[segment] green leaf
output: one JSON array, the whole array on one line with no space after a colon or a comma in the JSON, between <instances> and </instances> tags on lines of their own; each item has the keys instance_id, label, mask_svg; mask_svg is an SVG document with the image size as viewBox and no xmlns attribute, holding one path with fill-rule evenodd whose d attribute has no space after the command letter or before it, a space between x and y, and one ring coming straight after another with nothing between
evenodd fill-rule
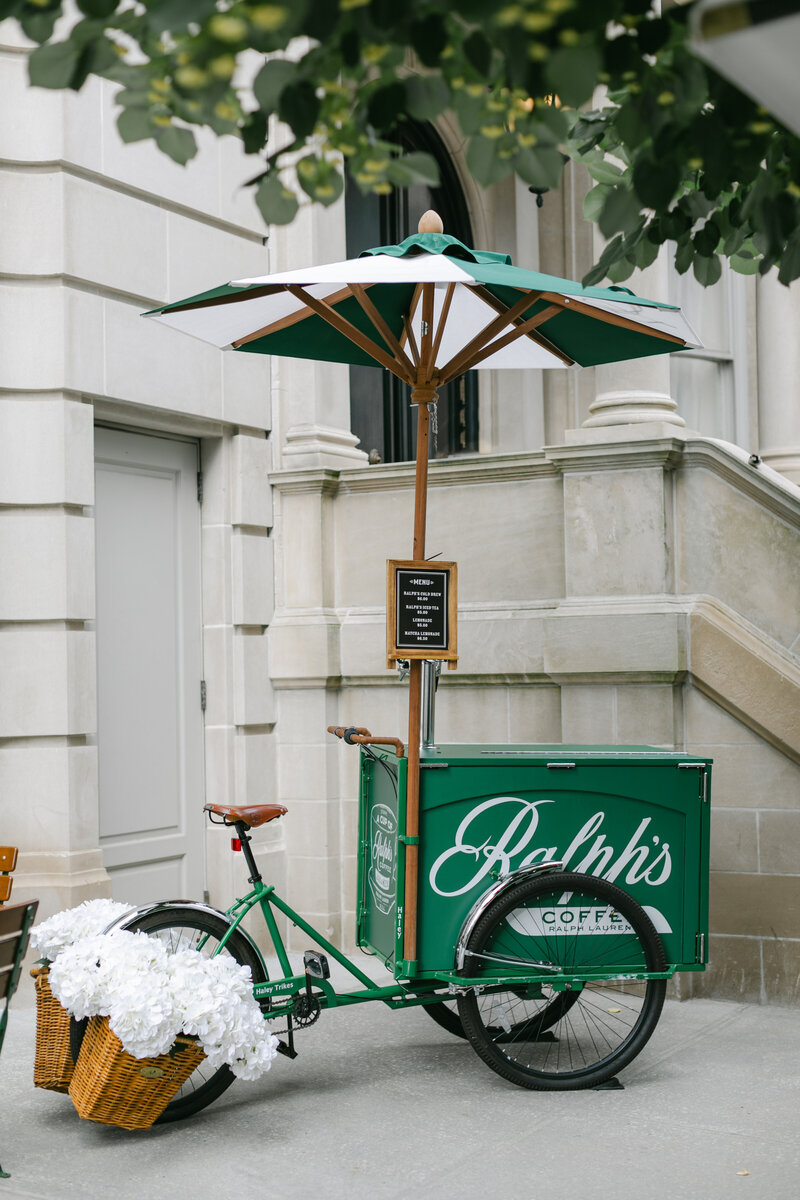
<instances>
[{"instance_id":1,"label":"green leaf","mask_svg":"<svg viewBox=\"0 0 800 1200\"><path fill-rule=\"evenodd\" d=\"M692 221L680 206L676 207L661 216L661 227L666 239L678 241L691 229Z\"/></svg>"},{"instance_id":2,"label":"green leaf","mask_svg":"<svg viewBox=\"0 0 800 1200\"><path fill-rule=\"evenodd\" d=\"M159 129L155 139L159 149L180 165L184 165L197 154L197 146L195 138L191 131L174 125Z\"/></svg>"},{"instance_id":3,"label":"green leaf","mask_svg":"<svg viewBox=\"0 0 800 1200\"><path fill-rule=\"evenodd\" d=\"M453 94L452 103L460 127L463 134L468 137L476 133L483 122L484 108L484 98L470 96L465 90L458 90Z\"/></svg>"},{"instance_id":4,"label":"green leaf","mask_svg":"<svg viewBox=\"0 0 800 1200\"><path fill-rule=\"evenodd\" d=\"M343 190L343 180L333 163L319 158L313 153L300 159L296 166L298 179L303 190L316 202L329 206L339 199Z\"/></svg>"},{"instance_id":5,"label":"green leaf","mask_svg":"<svg viewBox=\"0 0 800 1200\"><path fill-rule=\"evenodd\" d=\"M269 114L276 110L283 89L296 78L297 72L296 64L280 59L268 61L261 69L253 82L253 91L260 107L263 112Z\"/></svg>"},{"instance_id":6,"label":"green leaf","mask_svg":"<svg viewBox=\"0 0 800 1200\"><path fill-rule=\"evenodd\" d=\"M624 241L621 235L617 235L605 248L596 265L583 277L581 282L585 286L592 286L603 280L606 276L607 270L616 262L624 256L625 252Z\"/></svg>"},{"instance_id":7,"label":"green leaf","mask_svg":"<svg viewBox=\"0 0 800 1200\"><path fill-rule=\"evenodd\" d=\"M202 22L216 10L216 0L159 0L158 3L148 5L147 22L151 29L158 33L168 30L173 33L186 29L189 24Z\"/></svg>"},{"instance_id":8,"label":"green leaf","mask_svg":"<svg viewBox=\"0 0 800 1200\"><path fill-rule=\"evenodd\" d=\"M780 282L788 286L792 281L800 276L800 234L796 231L788 240L781 257L778 277Z\"/></svg>"},{"instance_id":9,"label":"green leaf","mask_svg":"<svg viewBox=\"0 0 800 1200\"><path fill-rule=\"evenodd\" d=\"M551 54L545 65L545 74L553 89L564 104L574 107L579 106L590 98L597 82L597 77L602 65L601 55L593 45L579 45L562 48Z\"/></svg>"},{"instance_id":10,"label":"green leaf","mask_svg":"<svg viewBox=\"0 0 800 1200\"><path fill-rule=\"evenodd\" d=\"M267 224L283 225L291 223L297 213L299 205L297 197L288 189L283 184L277 171L272 171L263 177L256 190L256 203Z\"/></svg>"},{"instance_id":11,"label":"green leaf","mask_svg":"<svg viewBox=\"0 0 800 1200\"><path fill-rule=\"evenodd\" d=\"M603 184L598 184L586 194L583 204L583 214L586 220L595 223L599 220L602 209L610 190L608 186Z\"/></svg>"},{"instance_id":12,"label":"green leaf","mask_svg":"<svg viewBox=\"0 0 800 1200\"><path fill-rule=\"evenodd\" d=\"M671 28L670 22L662 17L641 21L637 30L637 35L640 51L644 54L655 54L669 39Z\"/></svg>"},{"instance_id":13,"label":"green leaf","mask_svg":"<svg viewBox=\"0 0 800 1200\"><path fill-rule=\"evenodd\" d=\"M406 92L404 82L394 81L377 89L371 96L367 104L367 120L377 131L384 131L394 127L406 108Z\"/></svg>"},{"instance_id":14,"label":"green leaf","mask_svg":"<svg viewBox=\"0 0 800 1200\"><path fill-rule=\"evenodd\" d=\"M155 132L147 109L139 107L128 107L123 109L117 118L117 126L123 142L128 143L140 141L153 136Z\"/></svg>"},{"instance_id":15,"label":"green leaf","mask_svg":"<svg viewBox=\"0 0 800 1200\"><path fill-rule=\"evenodd\" d=\"M711 257L699 256L695 256L693 264L694 275L700 284L705 287L711 286L717 282L721 276L721 265L719 257L715 255Z\"/></svg>"},{"instance_id":16,"label":"green leaf","mask_svg":"<svg viewBox=\"0 0 800 1200\"><path fill-rule=\"evenodd\" d=\"M685 274L691 266L695 256L694 248L690 240L680 242L676 250L674 262L678 274Z\"/></svg>"},{"instance_id":17,"label":"green leaf","mask_svg":"<svg viewBox=\"0 0 800 1200\"><path fill-rule=\"evenodd\" d=\"M636 265L626 257L611 265L606 272L608 279L615 284L621 283L632 275Z\"/></svg>"},{"instance_id":18,"label":"green leaf","mask_svg":"<svg viewBox=\"0 0 800 1200\"><path fill-rule=\"evenodd\" d=\"M415 75L406 80L406 104L409 115L420 121L432 121L444 111L450 103L450 89L441 77L432 75L428 76Z\"/></svg>"},{"instance_id":19,"label":"green leaf","mask_svg":"<svg viewBox=\"0 0 800 1200\"><path fill-rule=\"evenodd\" d=\"M463 51L468 61L478 72L480 76L484 78L488 76L491 62L492 48L486 37L480 31L475 30L463 41Z\"/></svg>"},{"instance_id":20,"label":"green leaf","mask_svg":"<svg viewBox=\"0 0 800 1200\"><path fill-rule=\"evenodd\" d=\"M118 5L118 0L77 0L78 8L87 16L95 18L105 18L111 15L116 9Z\"/></svg>"},{"instance_id":21,"label":"green leaf","mask_svg":"<svg viewBox=\"0 0 800 1200\"><path fill-rule=\"evenodd\" d=\"M432 68L438 66L443 52L448 42L448 34L444 16L438 13L434 13L420 20L413 22L410 29L410 36L411 44L419 59L424 66Z\"/></svg>"},{"instance_id":22,"label":"green leaf","mask_svg":"<svg viewBox=\"0 0 800 1200\"><path fill-rule=\"evenodd\" d=\"M478 183L484 187L488 187L506 177L512 170L512 161L508 159L501 159L498 154L498 145L496 139L488 139L476 134L470 140L467 147L466 156L467 167Z\"/></svg>"},{"instance_id":23,"label":"green leaf","mask_svg":"<svg viewBox=\"0 0 800 1200\"><path fill-rule=\"evenodd\" d=\"M660 247L647 237L643 237L636 245L633 251L633 257L637 268L644 269L652 264L658 255Z\"/></svg>"},{"instance_id":24,"label":"green leaf","mask_svg":"<svg viewBox=\"0 0 800 1200\"><path fill-rule=\"evenodd\" d=\"M598 222L601 232L607 237L618 231L625 233L631 232L636 225L640 218L640 206L636 197L625 186L618 186L611 189L603 206L602 212Z\"/></svg>"},{"instance_id":25,"label":"green leaf","mask_svg":"<svg viewBox=\"0 0 800 1200\"><path fill-rule=\"evenodd\" d=\"M70 87L74 76L78 68L81 52L81 48L69 41L42 46L31 53L29 60L29 73L31 83L35 86L57 89Z\"/></svg>"},{"instance_id":26,"label":"green leaf","mask_svg":"<svg viewBox=\"0 0 800 1200\"><path fill-rule=\"evenodd\" d=\"M583 159L590 175L599 183L614 185L622 181L624 173L620 166L606 158L601 152L597 151Z\"/></svg>"},{"instance_id":27,"label":"green leaf","mask_svg":"<svg viewBox=\"0 0 800 1200\"><path fill-rule=\"evenodd\" d=\"M732 269L740 274L747 275L753 275L758 274L761 260L760 256L756 257L748 255L733 254L728 260Z\"/></svg>"},{"instance_id":28,"label":"green leaf","mask_svg":"<svg viewBox=\"0 0 800 1200\"><path fill-rule=\"evenodd\" d=\"M673 198L680 182L680 170L676 164L668 159L655 160L648 157L640 156L634 165L632 177L633 187L643 206L659 211L665 209Z\"/></svg>"},{"instance_id":29,"label":"green leaf","mask_svg":"<svg viewBox=\"0 0 800 1200\"><path fill-rule=\"evenodd\" d=\"M713 219L709 219L703 227L697 231L693 239L695 247L699 255L707 257L713 256L720 242L720 231L718 226Z\"/></svg>"},{"instance_id":30,"label":"green leaf","mask_svg":"<svg viewBox=\"0 0 800 1200\"><path fill-rule=\"evenodd\" d=\"M438 166L433 156L423 152L413 152L392 160L387 170L387 177L395 186L403 188L419 184L435 187L440 185L440 175Z\"/></svg>"},{"instance_id":31,"label":"green leaf","mask_svg":"<svg viewBox=\"0 0 800 1200\"><path fill-rule=\"evenodd\" d=\"M60 15L60 4L48 10L37 9L33 11L29 8L23 10L19 17L20 23L26 36L40 44L48 40L52 35L56 21Z\"/></svg>"},{"instance_id":32,"label":"green leaf","mask_svg":"<svg viewBox=\"0 0 800 1200\"><path fill-rule=\"evenodd\" d=\"M304 139L310 136L314 129L320 110L320 101L316 94L315 86L306 80L288 84L283 89L279 98L278 113L280 119L290 126L296 138Z\"/></svg>"},{"instance_id":33,"label":"green leaf","mask_svg":"<svg viewBox=\"0 0 800 1200\"><path fill-rule=\"evenodd\" d=\"M630 149L634 149L650 138L652 132L643 114L640 98L632 96L618 109L616 114L611 118L616 133Z\"/></svg>"},{"instance_id":34,"label":"green leaf","mask_svg":"<svg viewBox=\"0 0 800 1200\"><path fill-rule=\"evenodd\" d=\"M699 191L694 191L683 197L682 207L687 211L694 220L701 220L708 216L716 207L715 203Z\"/></svg>"},{"instance_id":35,"label":"green leaf","mask_svg":"<svg viewBox=\"0 0 800 1200\"><path fill-rule=\"evenodd\" d=\"M539 133L542 137L546 136L545 129L549 134L549 140L556 142L563 142L569 134L569 118L566 111L558 108L554 105L541 103L536 105L534 112Z\"/></svg>"},{"instance_id":36,"label":"green leaf","mask_svg":"<svg viewBox=\"0 0 800 1200\"><path fill-rule=\"evenodd\" d=\"M564 163L561 154L557 149L548 147L537 147L533 148L525 148L519 151L514 161L516 173L530 186L541 189L556 189L560 185Z\"/></svg>"},{"instance_id":37,"label":"green leaf","mask_svg":"<svg viewBox=\"0 0 800 1200\"><path fill-rule=\"evenodd\" d=\"M259 153L266 143L268 130L267 119L264 113L260 112L249 113L240 131L246 154Z\"/></svg>"}]
</instances>

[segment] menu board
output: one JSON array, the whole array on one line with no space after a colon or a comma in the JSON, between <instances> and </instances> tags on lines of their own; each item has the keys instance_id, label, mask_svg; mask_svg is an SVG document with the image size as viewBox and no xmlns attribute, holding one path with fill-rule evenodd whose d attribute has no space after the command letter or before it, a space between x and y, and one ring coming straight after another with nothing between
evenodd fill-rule
<instances>
[{"instance_id":1,"label":"menu board","mask_svg":"<svg viewBox=\"0 0 800 1200\"><path fill-rule=\"evenodd\" d=\"M456 661L456 563L391 561L387 562L387 659L390 665L399 658L438 659Z\"/></svg>"}]
</instances>

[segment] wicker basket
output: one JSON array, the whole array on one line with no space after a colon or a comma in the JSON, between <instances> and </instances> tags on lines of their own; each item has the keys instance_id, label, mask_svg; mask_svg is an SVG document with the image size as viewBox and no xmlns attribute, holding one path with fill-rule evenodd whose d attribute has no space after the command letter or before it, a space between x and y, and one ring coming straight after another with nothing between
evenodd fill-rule
<instances>
[{"instance_id":1,"label":"wicker basket","mask_svg":"<svg viewBox=\"0 0 800 1200\"><path fill-rule=\"evenodd\" d=\"M77 1112L83 1118L131 1130L148 1128L155 1122L189 1076L206 1056L196 1040L180 1036L169 1053L156 1057L137 1059L124 1051L118 1038L110 1031L107 1018L96 1017L89 1020L69 1091Z\"/></svg>"},{"instance_id":2,"label":"wicker basket","mask_svg":"<svg viewBox=\"0 0 800 1200\"><path fill-rule=\"evenodd\" d=\"M73 1074L74 1066L70 1048L70 1016L52 994L49 984L49 967L37 966L30 970L35 982L37 1015L36 1022L36 1039L34 1063L34 1086L64 1093L68 1091Z\"/></svg>"}]
</instances>

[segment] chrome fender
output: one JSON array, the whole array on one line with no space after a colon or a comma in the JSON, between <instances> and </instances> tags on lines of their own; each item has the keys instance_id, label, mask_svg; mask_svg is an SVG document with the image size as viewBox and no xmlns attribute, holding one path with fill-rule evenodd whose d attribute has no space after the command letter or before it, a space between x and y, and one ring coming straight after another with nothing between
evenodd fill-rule
<instances>
[{"instance_id":1,"label":"chrome fender","mask_svg":"<svg viewBox=\"0 0 800 1200\"><path fill-rule=\"evenodd\" d=\"M484 893L478 898L469 912L462 926L456 946L456 968L459 972L463 969L466 947L473 930L480 918L493 902L522 880L530 876L564 870L564 862L551 861L518 868L501 877Z\"/></svg>"},{"instance_id":2,"label":"chrome fender","mask_svg":"<svg viewBox=\"0 0 800 1200\"><path fill-rule=\"evenodd\" d=\"M229 914L218 910L204 903L190 900L170 900L146 904L132 908L106 927L104 932L108 933L116 929L127 929L130 924L147 914L160 910L166 910L177 907L186 908L212 915L222 919L232 926L234 922ZM263 964L263 957L250 934L240 924L236 931L248 942L256 957L257 961Z\"/></svg>"}]
</instances>

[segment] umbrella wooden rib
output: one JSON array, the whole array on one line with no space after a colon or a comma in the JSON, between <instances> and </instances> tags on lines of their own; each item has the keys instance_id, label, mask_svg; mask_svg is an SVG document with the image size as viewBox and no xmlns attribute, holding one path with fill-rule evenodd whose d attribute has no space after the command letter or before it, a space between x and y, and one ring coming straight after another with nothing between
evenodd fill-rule
<instances>
[{"instance_id":1,"label":"umbrella wooden rib","mask_svg":"<svg viewBox=\"0 0 800 1200\"><path fill-rule=\"evenodd\" d=\"M574 360L540 332L531 331L530 338L549 354L558 359L567 366L574 366ZM480 286L475 289L476 295L496 311L501 312L505 311L505 307L499 299L486 287ZM554 300L550 293L540 293L540 299Z\"/></svg>"},{"instance_id":2,"label":"umbrella wooden rib","mask_svg":"<svg viewBox=\"0 0 800 1200\"><path fill-rule=\"evenodd\" d=\"M432 355L433 363L437 359L442 338L446 325L456 286L454 283L448 283L445 296L439 318L437 329L434 340Z\"/></svg>"},{"instance_id":3,"label":"umbrella wooden rib","mask_svg":"<svg viewBox=\"0 0 800 1200\"><path fill-rule=\"evenodd\" d=\"M313 314L307 309L301 307L269 324L259 328L237 339L231 343L231 348L235 350L256 340L284 330L302 321L309 319ZM333 306L348 298L350 291L349 287L345 287L325 298L327 304ZM287 290L284 284L274 290L284 292Z\"/></svg>"},{"instance_id":4,"label":"umbrella wooden rib","mask_svg":"<svg viewBox=\"0 0 800 1200\"><path fill-rule=\"evenodd\" d=\"M585 304L573 297L566 297L551 293L542 293L542 297L558 305L564 311L570 310L599 321L645 335L673 343L677 346L686 346L685 340L675 335L635 321L604 309Z\"/></svg>"},{"instance_id":5,"label":"umbrella wooden rib","mask_svg":"<svg viewBox=\"0 0 800 1200\"><path fill-rule=\"evenodd\" d=\"M417 366L419 366L420 360L420 353L419 349L416 345L415 335L413 333L413 320L422 292L422 284L418 283L415 288L408 309L408 311L403 320L404 328L404 337L411 342L413 342L412 351ZM401 337L401 344L403 340Z\"/></svg>"},{"instance_id":6,"label":"umbrella wooden rib","mask_svg":"<svg viewBox=\"0 0 800 1200\"><path fill-rule=\"evenodd\" d=\"M557 306L553 305L528 320L518 325L502 337L491 342L475 353L465 368L460 367L450 375L442 373L442 384L446 384L467 369L472 369L479 365L484 359L498 352L522 336L531 336L538 325L542 324L562 310ZM544 349L556 353L556 349L544 339L539 337L532 338ZM571 360L565 360L571 364Z\"/></svg>"},{"instance_id":7,"label":"umbrella wooden rib","mask_svg":"<svg viewBox=\"0 0 800 1200\"><path fill-rule=\"evenodd\" d=\"M388 370L410 385L414 380L407 358L398 359L390 355L343 317L332 307L324 301L309 294L302 287L288 284L286 290L309 306L314 312Z\"/></svg>"},{"instance_id":8,"label":"umbrella wooden rib","mask_svg":"<svg viewBox=\"0 0 800 1200\"><path fill-rule=\"evenodd\" d=\"M210 308L228 304L245 302L254 299L277 294L286 289L280 284L272 284L259 287L252 287L233 292L225 295L188 301L182 304L178 303L168 306L169 312L174 313Z\"/></svg>"},{"instance_id":9,"label":"umbrella wooden rib","mask_svg":"<svg viewBox=\"0 0 800 1200\"><path fill-rule=\"evenodd\" d=\"M351 284L349 290L356 299L364 312L381 335L386 343L392 350L398 362L405 364L410 379L414 378L414 366L403 350L400 343L367 293L364 285Z\"/></svg>"},{"instance_id":10,"label":"umbrella wooden rib","mask_svg":"<svg viewBox=\"0 0 800 1200\"><path fill-rule=\"evenodd\" d=\"M441 372L443 378L452 379L469 369L471 358L507 326L516 320L540 298L540 292L526 292L513 306L508 307L497 301L495 307L499 315L475 335L470 342L443 366ZM478 288L475 293L483 298L483 289Z\"/></svg>"}]
</instances>

